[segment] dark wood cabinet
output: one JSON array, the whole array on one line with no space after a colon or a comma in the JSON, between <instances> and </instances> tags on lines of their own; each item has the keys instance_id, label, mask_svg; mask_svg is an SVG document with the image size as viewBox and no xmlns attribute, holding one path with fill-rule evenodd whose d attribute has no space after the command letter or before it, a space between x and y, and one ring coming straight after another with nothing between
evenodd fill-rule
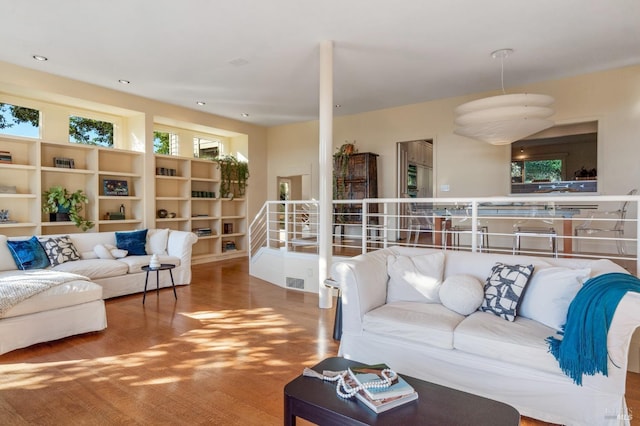
<instances>
[{"instance_id":1,"label":"dark wood cabinet","mask_svg":"<svg viewBox=\"0 0 640 426\"><path fill-rule=\"evenodd\" d=\"M357 153L346 156L335 156L333 164L333 191L335 200L360 200L366 198L378 198L377 173L377 154L371 153ZM362 204L338 204L336 210L335 223L362 223ZM368 214L378 213L378 205L374 203L368 205ZM368 223L377 223L377 217L371 217Z\"/></svg>"}]
</instances>

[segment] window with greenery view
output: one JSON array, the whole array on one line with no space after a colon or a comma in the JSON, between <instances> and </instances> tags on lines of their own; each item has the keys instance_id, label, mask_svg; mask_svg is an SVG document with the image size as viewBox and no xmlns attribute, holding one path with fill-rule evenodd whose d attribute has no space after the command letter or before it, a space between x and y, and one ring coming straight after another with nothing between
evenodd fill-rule
<instances>
[{"instance_id":1,"label":"window with greenery view","mask_svg":"<svg viewBox=\"0 0 640 426\"><path fill-rule=\"evenodd\" d=\"M511 173L512 183L552 182L561 181L562 180L562 160L558 159L552 159L550 160L534 160L512 161L511 166Z\"/></svg>"},{"instance_id":2,"label":"window with greenery view","mask_svg":"<svg viewBox=\"0 0 640 426\"><path fill-rule=\"evenodd\" d=\"M69 123L69 137L70 142L90 145L94 145L108 147L113 147L113 141L114 127L113 123L97 120L76 116L70 116Z\"/></svg>"},{"instance_id":3,"label":"window with greenery view","mask_svg":"<svg viewBox=\"0 0 640 426\"><path fill-rule=\"evenodd\" d=\"M171 155L178 155L178 135L167 132L154 131L154 153L160 154Z\"/></svg>"},{"instance_id":4,"label":"window with greenery view","mask_svg":"<svg viewBox=\"0 0 640 426\"><path fill-rule=\"evenodd\" d=\"M6 103L0 103L0 133L9 135L36 138L40 137L40 111L38 110Z\"/></svg>"}]
</instances>

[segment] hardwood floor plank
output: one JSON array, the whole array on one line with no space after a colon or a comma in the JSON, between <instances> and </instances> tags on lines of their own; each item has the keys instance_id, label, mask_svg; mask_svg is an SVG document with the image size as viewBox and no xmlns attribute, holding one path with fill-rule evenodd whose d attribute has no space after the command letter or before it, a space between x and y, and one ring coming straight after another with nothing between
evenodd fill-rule
<instances>
[{"instance_id":1,"label":"hardwood floor plank","mask_svg":"<svg viewBox=\"0 0 640 426\"><path fill-rule=\"evenodd\" d=\"M318 309L318 295L280 288L248 275L247 259L236 259L217 263L194 265L192 286L178 286L178 301L174 299L171 288L149 293L143 306L141 294L107 300L108 328L102 332L92 333L37 345L0 356L0 423L15 425L195 424L254 425L282 425L284 385L302 372L303 368L337 353L338 345L332 338L334 309ZM640 413L640 375L629 373L629 407ZM546 424L530 419L523 419L522 425L537 426Z\"/></svg>"}]
</instances>

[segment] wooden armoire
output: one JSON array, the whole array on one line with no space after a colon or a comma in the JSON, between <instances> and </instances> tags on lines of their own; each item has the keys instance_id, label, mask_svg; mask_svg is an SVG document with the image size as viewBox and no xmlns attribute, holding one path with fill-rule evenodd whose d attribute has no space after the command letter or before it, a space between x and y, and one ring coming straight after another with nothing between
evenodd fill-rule
<instances>
[{"instance_id":1,"label":"wooden armoire","mask_svg":"<svg viewBox=\"0 0 640 426\"><path fill-rule=\"evenodd\" d=\"M366 198L378 198L377 171L377 154L367 152L363 153L355 153L348 156L335 156L333 163L333 191L335 200L360 200ZM362 204L351 204L347 205L337 205L335 223L357 224L362 223ZM378 205L373 203L368 205L368 214L378 213ZM369 223L378 223L377 217L371 217Z\"/></svg>"}]
</instances>

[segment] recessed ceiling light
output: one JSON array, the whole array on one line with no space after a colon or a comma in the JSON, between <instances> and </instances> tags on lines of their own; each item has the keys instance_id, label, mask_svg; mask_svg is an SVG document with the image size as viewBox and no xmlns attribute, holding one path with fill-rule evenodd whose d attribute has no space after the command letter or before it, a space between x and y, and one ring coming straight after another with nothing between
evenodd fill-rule
<instances>
[{"instance_id":1,"label":"recessed ceiling light","mask_svg":"<svg viewBox=\"0 0 640 426\"><path fill-rule=\"evenodd\" d=\"M47 61L48 59L47 57L40 55L33 55L33 59L34 59L38 61Z\"/></svg>"},{"instance_id":2,"label":"recessed ceiling light","mask_svg":"<svg viewBox=\"0 0 640 426\"><path fill-rule=\"evenodd\" d=\"M249 117L249 114L247 113L242 113L241 116L247 118L245 117Z\"/></svg>"},{"instance_id":3,"label":"recessed ceiling light","mask_svg":"<svg viewBox=\"0 0 640 426\"><path fill-rule=\"evenodd\" d=\"M203 101L197 101L196 104L200 106L203 106L207 104Z\"/></svg>"},{"instance_id":4,"label":"recessed ceiling light","mask_svg":"<svg viewBox=\"0 0 640 426\"><path fill-rule=\"evenodd\" d=\"M119 83L127 85L131 83L129 82L131 81L123 79L119 79L118 81Z\"/></svg>"},{"instance_id":5,"label":"recessed ceiling light","mask_svg":"<svg viewBox=\"0 0 640 426\"><path fill-rule=\"evenodd\" d=\"M246 65L250 62L249 61L243 58L237 58L230 61L229 60L229 64L230 64L237 67Z\"/></svg>"}]
</instances>

